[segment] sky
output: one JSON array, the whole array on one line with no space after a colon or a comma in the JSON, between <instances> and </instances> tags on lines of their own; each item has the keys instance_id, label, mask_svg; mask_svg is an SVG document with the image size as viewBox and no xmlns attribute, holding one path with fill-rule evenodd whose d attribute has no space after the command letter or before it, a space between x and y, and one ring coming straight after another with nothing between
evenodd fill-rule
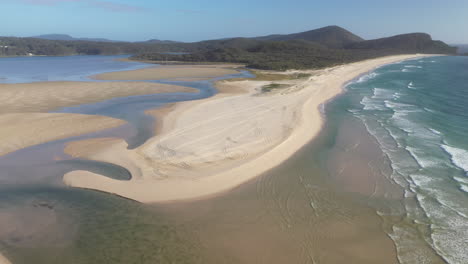
<instances>
[{"instance_id":1,"label":"sky","mask_svg":"<svg viewBox=\"0 0 468 264\"><path fill-rule=\"evenodd\" d=\"M453 44L468 43L468 0L290 0L173 0L0 0L0 36L16 36L23 37L54 33L67 34L77 37L106 38L114 40L135 41L154 39L184 41L188 42L229 37L249 37L272 34L280 34L301 32L329 25L341 26L366 39L370 39L412 32L425 32L431 34L433 38Z\"/></svg>"}]
</instances>

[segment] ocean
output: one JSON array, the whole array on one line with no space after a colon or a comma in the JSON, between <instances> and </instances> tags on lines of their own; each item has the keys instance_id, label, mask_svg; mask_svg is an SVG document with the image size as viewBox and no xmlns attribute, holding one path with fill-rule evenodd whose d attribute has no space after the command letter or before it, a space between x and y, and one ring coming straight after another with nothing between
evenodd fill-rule
<instances>
[{"instance_id":1,"label":"ocean","mask_svg":"<svg viewBox=\"0 0 468 264\"><path fill-rule=\"evenodd\" d=\"M410 60L381 67L370 73L360 77L346 86L347 92L333 103L331 107L337 107L348 114L362 121L368 131L376 140L380 148L388 159L391 169L385 176L400 186L405 192L399 204L383 201L377 207L378 213L391 227L388 231L389 235L395 242L400 263L433 263L431 253L439 256L447 263L468 263L468 94L468 57L441 56Z\"/></svg>"}]
</instances>

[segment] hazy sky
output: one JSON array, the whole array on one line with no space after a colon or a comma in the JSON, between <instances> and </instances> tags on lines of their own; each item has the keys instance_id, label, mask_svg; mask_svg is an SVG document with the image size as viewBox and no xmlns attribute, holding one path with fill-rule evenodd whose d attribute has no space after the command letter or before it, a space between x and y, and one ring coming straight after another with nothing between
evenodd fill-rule
<instances>
[{"instance_id":1,"label":"hazy sky","mask_svg":"<svg viewBox=\"0 0 468 264\"><path fill-rule=\"evenodd\" d=\"M309 30L328 25L339 25L367 39L412 32L429 32L433 37L451 43L468 43L468 0L290 0L169 0L165 1L155 0L0 0L0 36L29 36L53 33L63 33L78 37L101 37L110 39L135 41L156 38L183 41L193 41L229 37L243 36L247 37L277 33L291 33Z\"/></svg>"}]
</instances>

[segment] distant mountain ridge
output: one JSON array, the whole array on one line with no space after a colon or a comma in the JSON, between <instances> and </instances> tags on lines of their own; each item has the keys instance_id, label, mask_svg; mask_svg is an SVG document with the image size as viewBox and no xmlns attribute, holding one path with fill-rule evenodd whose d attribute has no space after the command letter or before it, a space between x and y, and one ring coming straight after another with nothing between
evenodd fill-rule
<instances>
[{"instance_id":1,"label":"distant mountain ridge","mask_svg":"<svg viewBox=\"0 0 468 264\"><path fill-rule=\"evenodd\" d=\"M70 35L66 34L45 34L43 35L33 36L29 38L35 38L48 40L67 41L81 41L100 42L127 42L129 41L124 41L112 40L104 38L76 38ZM152 43L165 44L176 43L180 43L180 42L168 40L150 39L151 40L143 41L137 41L133 43Z\"/></svg>"},{"instance_id":2,"label":"distant mountain ridge","mask_svg":"<svg viewBox=\"0 0 468 264\"><path fill-rule=\"evenodd\" d=\"M53 40L72 41L84 41L103 42L122 42L124 41L108 40L110 39L100 38L76 38L66 34L47 34L43 35L33 36L30 38L36 38L49 40Z\"/></svg>"},{"instance_id":3,"label":"distant mountain ridge","mask_svg":"<svg viewBox=\"0 0 468 264\"><path fill-rule=\"evenodd\" d=\"M277 41L298 40L304 40L314 42L320 44L330 48L342 48L350 44L358 42L364 41L364 39L356 35L345 29L338 26L329 26L317 29L303 32L284 35L277 34L253 38L259 40Z\"/></svg>"},{"instance_id":4,"label":"distant mountain ridge","mask_svg":"<svg viewBox=\"0 0 468 264\"><path fill-rule=\"evenodd\" d=\"M145 41L140 41L143 43L153 43L164 44L177 43L181 43L177 41L165 40L153 39L152 39Z\"/></svg>"}]
</instances>

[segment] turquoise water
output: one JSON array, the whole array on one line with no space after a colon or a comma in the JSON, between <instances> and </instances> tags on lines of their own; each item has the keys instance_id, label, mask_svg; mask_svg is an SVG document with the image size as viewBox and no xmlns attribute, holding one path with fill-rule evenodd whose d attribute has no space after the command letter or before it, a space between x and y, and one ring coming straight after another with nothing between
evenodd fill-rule
<instances>
[{"instance_id":1,"label":"turquoise water","mask_svg":"<svg viewBox=\"0 0 468 264\"><path fill-rule=\"evenodd\" d=\"M411 251L411 236L420 238L448 263L468 263L468 82L468 57L432 57L407 61L382 67L358 79L347 86L346 107L348 112L362 120L368 130L377 140L382 150L390 161L393 172L387 176L404 188L403 210L383 211L379 213L384 217L398 215L404 217L401 221L412 225L394 225L390 235L395 242L401 263L424 263L424 254L415 249Z\"/></svg>"}]
</instances>

